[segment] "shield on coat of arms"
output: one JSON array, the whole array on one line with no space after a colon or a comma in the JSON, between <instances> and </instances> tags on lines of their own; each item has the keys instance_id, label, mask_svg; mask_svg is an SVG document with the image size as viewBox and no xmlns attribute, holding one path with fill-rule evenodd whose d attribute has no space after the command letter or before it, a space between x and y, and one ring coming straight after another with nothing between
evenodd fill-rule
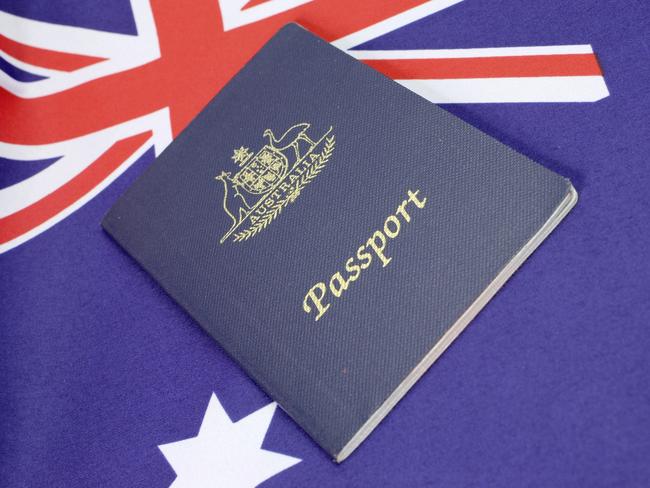
<instances>
[{"instance_id":1,"label":"shield on coat of arms","mask_svg":"<svg viewBox=\"0 0 650 488\"><path fill-rule=\"evenodd\" d=\"M234 176L233 180L251 194L262 194L267 192L279 181L285 176L288 166L288 160L282 153L274 149L270 146L266 145Z\"/></svg>"}]
</instances>

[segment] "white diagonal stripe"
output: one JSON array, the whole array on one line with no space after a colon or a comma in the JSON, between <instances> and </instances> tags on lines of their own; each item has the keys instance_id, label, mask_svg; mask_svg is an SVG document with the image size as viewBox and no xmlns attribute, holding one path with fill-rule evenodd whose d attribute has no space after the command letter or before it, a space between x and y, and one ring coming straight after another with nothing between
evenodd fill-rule
<instances>
[{"instance_id":1,"label":"white diagonal stripe","mask_svg":"<svg viewBox=\"0 0 650 488\"><path fill-rule=\"evenodd\" d=\"M602 76L559 76L553 77L491 78L465 79L397 80L402 85L432 102L440 104L451 103L510 103L533 102L593 102L609 96L609 92Z\"/></svg>"},{"instance_id":2,"label":"white diagonal stripe","mask_svg":"<svg viewBox=\"0 0 650 488\"><path fill-rule=\"evenodd\" d=\"M497 57L542 55L575 54L593 54L592 46L588 44L578 45L536 46L508 47L464 49L441 49L437 50L431 49L403 50L348 50L347 53L357 59L366 60L401 59L433 59Z\"/></svg>"}]
</instances>

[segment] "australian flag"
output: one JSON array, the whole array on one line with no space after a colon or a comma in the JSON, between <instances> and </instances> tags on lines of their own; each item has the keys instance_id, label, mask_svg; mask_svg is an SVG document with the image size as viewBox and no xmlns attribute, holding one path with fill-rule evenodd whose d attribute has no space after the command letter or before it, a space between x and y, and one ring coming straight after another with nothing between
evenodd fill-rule
<instances>
[{"instance_id":1,"label":"australian flag","mask_svg":"<svg viewBox=\"0 0 650 488\"><path fill-rule=\"evenodd\" d=\"M431 0L196 0L188 3L159 0L92 1L0 0L0 487L306 487L318 487L650 486L650 333L650 179L647 160L650 153L650 9L646 2ZM275 31L293 20L360 60L573 181L582 198L575 210L348 461L336 466L143 271L103 233L98 222L117 198Z\"/></svg>"}]
</instances>

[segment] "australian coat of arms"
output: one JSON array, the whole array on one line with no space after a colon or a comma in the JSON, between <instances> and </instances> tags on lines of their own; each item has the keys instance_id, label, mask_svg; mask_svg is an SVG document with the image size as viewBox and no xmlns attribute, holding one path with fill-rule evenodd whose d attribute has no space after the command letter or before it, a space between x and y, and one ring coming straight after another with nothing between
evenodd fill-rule
<instances>
[{"instance_id":1,"label":"australian coat of arms","mask_svg":"<svg viewBox=\"0 0 650 488\"><path fill-rule=\"evenodd\" d=\"M262 135L269 140L256 154L243 146L235 150L232 159L240 168L236 173L224 170L215 179L222 182L224 188L223 209L233 223L221 239L220 244L229 239L235 242L244 241L254 236L267 227L281 212L288 205L294 202L304 188L320 173L327 163L334 149L335 139L332 126L324 134L315 140L306 133L311 125L307 123L299 123L289 128L278 139L271 129L266 129Z\"/></svg>"}]
</instances>

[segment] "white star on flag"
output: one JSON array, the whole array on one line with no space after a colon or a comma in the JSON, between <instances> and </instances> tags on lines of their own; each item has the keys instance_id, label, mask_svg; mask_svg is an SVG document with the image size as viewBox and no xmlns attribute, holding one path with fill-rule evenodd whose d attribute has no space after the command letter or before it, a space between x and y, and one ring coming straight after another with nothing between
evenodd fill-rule
<instances>
[{"instance_id":1,"label":"white star on flag","mask_svg":"<svg viewBox=\"0 0 650 488\"><path fill-rule=\"evenodd\" d=\"M198 436L158 446L177 475L170 488L194 488L222 486L241 488L254 487L278 473L302 461L293 457L261 449L262 443L274 414L277 404L273 402L233 424L217 397L213 392L204 416Z\"/></svg>"}]
</instances>

